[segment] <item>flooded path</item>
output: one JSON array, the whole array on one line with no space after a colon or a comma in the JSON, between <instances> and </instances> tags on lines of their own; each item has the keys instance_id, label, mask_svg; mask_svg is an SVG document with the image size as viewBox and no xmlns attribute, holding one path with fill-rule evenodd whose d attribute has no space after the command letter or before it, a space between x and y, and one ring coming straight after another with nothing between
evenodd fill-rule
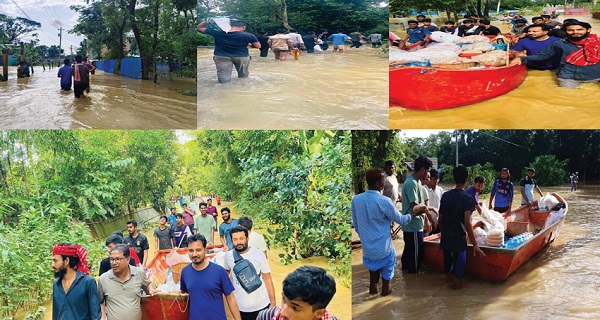
<instances>
[{"instance_id":1,"label":"flooded path","mask_svg":"<svg viewBox=\"0 0 600 320\"><path fill-rule=\"evenodd\" d=\"M61 90L57 74L58 68L44 70L36 65L34 74L28 78L16 79L16 67L9 67L9 82L0 82L0 127L4 129L78 129L82 128L97 129L196 129L196 97L186 96L175 90L192 90L195 85L193 80L159 80L163 84L157 85L150 81L133 79L99 71L91 77L91 92L83 98L76 99L72 91L66 92Z\"/></svg>"},{"instance_id":2,"label":"flooded path","mask_svg":"<svg viewBox=\"0 0 600 320\"><path fill-rule=\"evenodd\" d=\"M388 56L379 49L372 49L368 44L358 49L350 49L347 45L344 54L332 54L332 46L323 54L315 54L302 53L299 61L291 58L284 62L276 61L271 51L266 58L260 57L258 49L250 49L251 58L249 79L238 79L234 70L231 84L218 85L215 65L213 61L213 48L198 48L198 125L200 129L362 129L382 129L388 127Z\"/></svg>"},{"instance_id":3,"label":"flooded path","mask_svg":"<svg viewBox=\"0 0 600 320\"><path fill-rule=\"evenodd\" d=\"M456 108L436 111L421 111L409 110L397 107L390 108L390 128L394 129L423 128L433 128L446 129L453 128L476 129L494 129L498 128L523 129L529 129L533 126L539 129L564 129L597 127L600 120L600 83L583 83L579 89L558 88L557 77L554 70L541 71L530 69L524 82L517 88L506 94L484 102ZM560 16L558 20L561 21L565 18L574 18L592 24L592 33L600 34L600 21L587 16ZM400 19L390 19L390 30L400 35L407 34L399 28ZM509 25L494 21L493 24L501 28L502 32L508 32ZM527 17L530 22L532 17Z\"/></svg>"},{"instance_id":4,"label":"flooded path","mask_svg":"<svg viewBox=\"0 0 600 320\"><path fill-rule=\"evenodd\" d=\"M555 241L527 262L504 282L499 284L489 283L467 277L463 290L453 290L446 287L444 274L425 271L417 275L402 274L399 264L396 268L396 275L393 281L394 292L388 297L370 297L368 293L368 272L362 264L362 252L358 250L353 252L353 319L559 319L596 319L600 311L600 298L597 293L600 288L600 273L598 269L600 257L594 254L600 250L600 218L596 209L600 204L600 186L583 186L575 193L570 193L567 186L555 188L543 188L544 192L555 191L565 198L569 205L569 212L560 234ZM403 248L403 240L394 240L398 258Z\"/></svg>"}]
</instances>

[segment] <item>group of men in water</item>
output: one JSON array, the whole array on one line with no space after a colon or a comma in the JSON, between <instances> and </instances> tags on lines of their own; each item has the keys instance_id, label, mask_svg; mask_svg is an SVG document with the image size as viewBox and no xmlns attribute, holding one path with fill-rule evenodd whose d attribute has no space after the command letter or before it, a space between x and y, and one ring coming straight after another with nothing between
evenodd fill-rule
<instances>
[{"instance_id":1,"label":"group of men in water","mask_svg":"<svg viewBox=\"0 0 600 320\"><path fill-rule=\"evenodd\" d=\"M224 299L234 320L338 320L326 308L336 292L335 280L324 269L312 266L303 266L288 274L283 283L282 302L277 305L264 239L252 229L252 220L248 217L243 217L238 220L229 218L229 209L225 207L221 210L224 222L221 226L221 242L225 251L222 260L216 259L209 261L207 255L214 241L212 235L215 230L213 215L207 213L207 203L199 203L200 213L193 222L184 226L187 233L192 227L193 233L186 234L184 242L177 239L175 233L184 221L180 213L159 217L159 225L154 231L156 251L186 246L191 263L182 269L179 284L180 292L189 294L189 319L227 320ZM142 290L147 296L161 292L152 285L147 273L149 243L147 237L138 231L136 220L129 220L127 224L128 235L124 237L120 231L113 232L106 241L109 256L101 261L98 282L90 276L86 250L81 246L62 243L55 246L52 252L52 264L56 279L53 288L53 319L85 320L94 319L119 320L123 319L142 320L142 308L139 294ZM194 214L185 203L183 212ZM243 263L251 271L245 271L240 267ZM256 243L257 236L262 240L262 245ZM223 231L228 235L225 241Z\"/></svg>"},{"instance_id":2,"label":"group of men in water","mask_svg":"<svg viewBox=\"0 0 600 320\"><path fill-rule=\"evenodd\" d=\"M96 67L90 63L80 55L76 55L75 58L75 64L71 65L71 60L68 58L64 59L64 67L59 68L57 76L61 79L60 81L61 89L65 91L70 91L73 85L74 94L76 98L80 98L86 93L90 93L90 74L94 74Z\"/></svg>"},{"instance_id":3,"label":"group of men in water","mask_svg":"<svg viewBox=\"0 0 600 320\"><path fill-rule=\"evenodd\" d=\"M230 19L231 29L227 32L211 29L208 21L204 21L197 26L197 30L214 37L215 45L213 61L216 63L218 82L222 84L230 82L234 66L240 78L249 77L249 66L251 59L248 47L260 49L260 57L267 57L270 48L276 60L285 61L288 53L292 55L297 59L302 51L309 53L328 51L329 46L327 41L332 40L333 53L343 53L347 40L352 42L351 48L360 48L366 39L370 39L373 49L382 45L382 35L377 31L365 38L357 29L347 36L341 28L337 33L331 34L326 30L317 35L314 31L309 31L303 36L294 29L278 29L276 34L271 35L266 31L260 31L258 37L253 34L246 32L246 23L240 20Z\"/></svg>"},{"instance_id":4,"label":"group of men in water","mask_svg":"<svg viewBox=\"0 0 600 320\"><path fill-rule=\"evenodd\" d=\"M512 25L510 36L510 51L515 57L510 63L510 65L526 64L529 68L540 70L556 70L558 77L558 86L568 88L578 88L580 83L600 81L600 41L596 35L591 33L592 26L588 23L574 19L565 19L562 23L552 19L551 15L546 14L532 18L532 24L528 26L528 20L517 13L510 21ZM415 45L427 46L431 41L430 36L432 32L439 31L460 36L479 35L491 37L502 36L500 29L491 25L490 20L480 18L476 15L467 15L458 28L453 21L446 21L445 26L440 29L428 18L421 14L416 20L409 20L406 38L402 42L398 37L396 44L402 48L409 48ZM390 34L390 39L395 38Z\"/></svg>"},{"instance_id":5,"label":"group of men in water","mask_svg":"<svg viewBox=\"0 0 600 320\"><path fill-rule=\"evenodd\" d=\"M486 255L478 246L473 232L474 228L483 226L481 222L472 225L471 218L474 211L482 212L483 204L478 197L486 182L483 176L474 177L472 186L468 186L469 174L466 167L457 165L452 172L455 184L454 189L445 191L438 185L439 171L432 168L432 162L424 157L417 157L412 167L412 174L408 175L399 194L399 186L395 171L396 167L393 161L385 162L385 171L378 168L369 169L366 174L368 190L354 197L352 201L352 211L353 225L360 237L363 250L363 263L370 273L370 295L379 293L379 280L382 279L381 295L385 296L392 292L391 286L396 260L396 256L390 232L390 224L394 222L401 225L403 233L404 249L401 259L402 270L408 273L419 273L424 259L424 236L442 232L440 247L444 252L444 267L452 288L462 288L466 262L467 236L473 246L474 254ZM489 207L505 216L511 215L514 187L510 179L510 172L508 168L503 168L499 177L494 181L490 195ZM542 192L534 179L535 168L528 168L526 177L520 181L521 204L534 210L534 192L542 196ZM396 202L401 202L401 212L396 209Z\"/></svg>"}]
</instances>

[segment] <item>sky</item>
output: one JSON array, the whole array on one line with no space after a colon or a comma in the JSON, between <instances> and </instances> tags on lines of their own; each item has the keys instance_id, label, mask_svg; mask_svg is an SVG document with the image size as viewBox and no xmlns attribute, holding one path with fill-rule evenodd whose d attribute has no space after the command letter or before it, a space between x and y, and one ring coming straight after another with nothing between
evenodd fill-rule
<instances>
[{"instance_id":1,"label":"sky","mask_svg":"<svg viewBox=\"0 0 600 320\"><path fill-rule=\"evenodd\" d=\"M453 132L453 130L402 130L400 134L400 135L405 137L408 138L425 138L431 135L434 135L439 133L440 132L444 131L449 132Z\"/></svg>"},{"instance_id":2,"label":"sky","mask_svg":"<svg viewBox=\"0 0 600 320\"><path fill-rule=\"evenodd\" d=\"M62 47L65 54L70 54L70 46L73 45L73 53L85 37L67 33L67 31L73 28L77 21L79 14L68 7L72 5L86 4L84 0L0 0L0 12L14 18L17 17L29 18L42 24L42 28L32 33L38 33L38 37L41 45L51 46L52 45L59 45L58 29L62 26L63 30L62 35ZM23 36L22 39L27 42L33 38L30 36Z\"/></svg>"}]
</instances>

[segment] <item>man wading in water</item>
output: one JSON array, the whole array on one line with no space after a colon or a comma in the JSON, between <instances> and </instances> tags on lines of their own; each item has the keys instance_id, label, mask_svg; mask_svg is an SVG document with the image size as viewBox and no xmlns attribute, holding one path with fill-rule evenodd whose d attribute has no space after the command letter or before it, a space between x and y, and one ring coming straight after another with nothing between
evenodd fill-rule
<instances>
[{"instance_id":1,"label":"man wading in water","mask_svg":"<svg viewBox=\"0 0 600 320\"><path fill-rule=\"evenodd\" d=\"M252 34L245 32L246 23L232 19L230 32L218 31L207 28L208 21L204 21L197 26L197 30L203 33L211 35L215 38L215 46L213 59L216 65L217 70L218 82L222 84L230 82L234 65L239 78L249 77L249 66L251 58L249 55L248 45L254 48L261 48L261 45L257 38Z\"/></svg>"}]
</instances>

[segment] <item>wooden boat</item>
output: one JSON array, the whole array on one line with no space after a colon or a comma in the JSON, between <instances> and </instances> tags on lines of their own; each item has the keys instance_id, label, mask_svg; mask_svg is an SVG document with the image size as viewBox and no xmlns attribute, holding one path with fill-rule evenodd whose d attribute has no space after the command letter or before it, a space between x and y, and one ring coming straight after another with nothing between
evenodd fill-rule
<instances>
[{"instance_id":1,"label":"wooden boat","mask_svg":"<svg viewBox=\"0 0 600 320\"><path fill-rule=\"evenodd\" d=\"M524 64L515 66L495 67L474 70L462 69L449 69L429 67L402 67L390 69L389 76L390 83L389 90L389 105L416 110L435 110L452 108L485 101L509 92L519 86L524 80L527 74L527 68Z\"/></svg>"},{"instance_id":2,"label":"wooden boat","mask_svg":"<svg viewBox=\"0 0 600 320\"><path fill-rule=\"evenodd\" d=\"M600 11L595 11L593 12L592 13L592 18L600 19Z\"/></svg>"},{"instance_id":3,"label":"wooden boat","mask_svg":"<svg viewBox=\"0 0 600 320\"><path fill-rule=\"evenodd\" d=\"M512 215L507 219L507 223L531 223L534 228L534 236L515 248L504 248L484 246L480 246L486 257L478 255L474 258L471 244L468 245L467 253L466 274L472 277L493 282L500 282L504 280L533 256L556 239L563 224L568 210L567 202L554 192L553 196L565 205L564 214L560 219L548 219L553 211L528 211L527 207L522 206L514 210ZM424 238L424 260L429 269L438 272L444 272L443 252L439 247L440 234L429 236ZM559 213L554 210L554 214Z\"/></svg>"},{"instance_id":4,"label":"wooden boat","mask_svg":"<svg viewBox=\"0 0 600 320\"><path fill-rule=\"evenodd\" d=\"M189 320L189 298L188 294L171 293L159 293L152 296L145 296L141 297L142 320ZM149 263L147 267L149 271L149 278L154 286L158 286L165 283L168 271L172 267L167 264L166 259L171 250L159 250ZM210 252L217 250L222 249L223 245L218 245L210 246L206 248L209 252L204 259L211 260L216 256L218 252ZM181 270L187 263L183 263L173 266L173 272L174 280L178 283ZM177 248L177 253L184 255L188 252L188 248Z\"/></svg>"}]
</instances>

